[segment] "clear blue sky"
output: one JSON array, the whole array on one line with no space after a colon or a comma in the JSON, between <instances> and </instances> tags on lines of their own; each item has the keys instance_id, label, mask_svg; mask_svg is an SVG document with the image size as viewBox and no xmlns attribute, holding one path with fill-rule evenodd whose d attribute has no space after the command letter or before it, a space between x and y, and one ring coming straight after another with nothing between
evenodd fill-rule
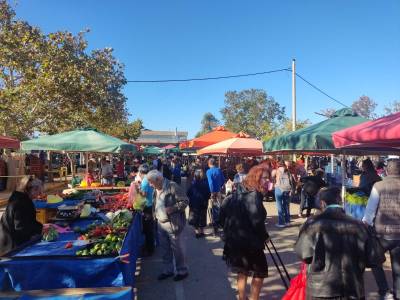
<instances>
[{"instance_id":1,"label":"clear blue sky","mask_svg":"<svg viewBox=\"0 0 400 300\"><path fill-rule=\"evenodd\" d=\"M378 102L378 113L389 102L400 99L400 1L350 0L276 1L202 0L158 1L110 0L19 0L16 9L18 17L24 19L48 32L59 30L68 30L76 33L85 28L92 29L87 38L91 48L111 47L115 49L115 55L125 66L127 80L159 79L213 76L256 72L289 67L293 58L297 58L297 72L340 101L350 104L364 93ZM256 88L264 89L291 112L291 73L277 73L255 77L203 82L159 84L128 84L125 89L129 110L133 118L142 118L147 128L161 130L188 130L191 137L198 131L202 115L206 112L211 112L220 117L219 111L224 102L224 93L229 90ZM298 107L298 118L317 122L322 119L313 112L326 108L342 108L298 79L297 91Z\"/></svg>"}]
</instances>

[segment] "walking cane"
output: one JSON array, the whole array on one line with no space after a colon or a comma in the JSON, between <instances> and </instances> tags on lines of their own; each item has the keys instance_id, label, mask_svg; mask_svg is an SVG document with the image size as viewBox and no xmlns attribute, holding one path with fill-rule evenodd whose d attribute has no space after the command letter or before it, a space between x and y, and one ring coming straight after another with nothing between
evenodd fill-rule
<instances>
[{"instance_id":1,"label":"walking cane","mask_svg":"<svg viewBox=\"0 0 400 300\"><path fill-rule=\"evenodd\" d=\"M289 274L279 254L271 238L269 241L271 244L281 264L284 270L288 280L290 282L291 279Z\"/></svg>"},{"instance_id":2,"label":"walking cane","mask_svg":"<svg viewBox=\"0 0 400 300\"><path fill-rule=\"evenodd\" d=\"M276 267L283 283L286 289L287 291L289 287L289 286L284 277L277 262L276 261L274 256L270 249L266 241L265 244L265 245L268 251L269 252L274 264Z\"/></svg>"}]
</instances>

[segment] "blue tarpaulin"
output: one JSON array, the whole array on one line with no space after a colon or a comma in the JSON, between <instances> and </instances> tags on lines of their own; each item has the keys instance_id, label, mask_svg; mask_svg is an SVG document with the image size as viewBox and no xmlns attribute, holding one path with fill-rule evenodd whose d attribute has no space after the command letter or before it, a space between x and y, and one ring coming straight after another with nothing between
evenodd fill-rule
<instances>
[{"instance_id":1,"label":"blue tarpaulin","mask_svg":"<svg viewBox=\"0 0 400 300\"><path fill-rule=\"evenodd\" d=\"M75 245L73 250L64 249L67 240L72 240L76 233L60 234L59 242L48 243L47 253L43 242L29 246L8 259L4 259L0 260L0 287L2 291L11 290L16 291L46 289L72 288L134 286L134 277L138 252L143 242L141 226L141 214L135 214L134 218L128 230L119 255L129 254L129 263L122 262L119 258L113 257L78 257L74 255L79 246ZM84 225L86 221L80 221L76 224Z\"/></svg>"},{"instance_id":2,"label":"blue tarpaulin","mask_svg":"<svg viewBox=\"0 0 400 300\"><path fill-rule=\"evenodd\" d=\"M53 295L49 296L37 296L26 294L19 298L21 300L129 300L133 299L132 292L132 288L124 290L113 293L84 293L76 295L61 295L57 296Z\"/></svg>"}]
</instances>

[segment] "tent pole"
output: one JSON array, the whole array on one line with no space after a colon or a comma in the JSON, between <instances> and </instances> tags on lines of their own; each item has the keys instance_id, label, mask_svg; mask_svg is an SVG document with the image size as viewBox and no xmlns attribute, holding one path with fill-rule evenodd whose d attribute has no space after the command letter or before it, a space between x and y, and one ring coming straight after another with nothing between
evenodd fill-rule
<instances>
[{"instance_id":1,"label":"tent pole","mask_svg":"<svg viewBox=\"0 0 400 300\"><path fill-rule=\"evenodd\" d=\"M88 164L89 160L89 153L87 152L85 152L85 156L86 168L86 174L88 174L89 168Z\"/></svg>"},{"instance_id":2,"label":"tent pole","mask_svg":"<svg viewBox=\"0 0 400 300\"><path fill-rule=\"evenodd\" d=\"M345 199L346 191L346 174L347 176L346 167L346 155L344 154L342 155L341 168L342 186L341 197L342 195L343 206L345 209L345 205L346 201Z\"/></svg>"}]
</instances>

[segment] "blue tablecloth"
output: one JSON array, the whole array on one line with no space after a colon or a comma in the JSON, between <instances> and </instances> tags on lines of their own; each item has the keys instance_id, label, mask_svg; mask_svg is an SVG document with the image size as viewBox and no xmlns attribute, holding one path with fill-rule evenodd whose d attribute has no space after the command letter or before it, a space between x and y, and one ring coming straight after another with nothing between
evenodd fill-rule
<instances>
[{"instance_id":1,"label":"blue tablecloth","mask_svg":"<svg viewBox=\"0 0 400 300\"><path fill-rule=\"evenodd\" d=\"M70 200L65 200L61 202L57 203L48 203L45 201L34 201L35 208L39 209L48 208L53 208L53 209L57 208L62 205L70 206L74 206L78 204L84 200L72 199L68 199Z\"/></svg>"},{"instance_id":2,"label":"blue tablecloth","mask_svg":"<svg viewBox=\"0 0 400 300\"><path fill-rule=\"evenodd\" d=\"M22 300L133 300L133 295L132 288L125 287L121 290L106 292L87 292L77 293L73 295L58 295L55 293L52 295L45 296L33 295L29 293L24 293L17 299ZM0 294L0 300L5 299L10 299L10 297L2 297Z\"/></svg>"},{"instance_id":3,"label":"blue tablecloth","mask_svg":"<svg viewBox=\"0 0 400 300\"><path fill-rule=\"evenodd\" d=\"M111 257L78 257L72 254L81 246L76 245L70 250L64 248L67 241L76 237L76 233L61 234L58 242L44 244L43 242L28 247L17 253L10 258L0 260L0 286L1 290L12 290L16 291L44 289L71 288L101 287L120 286L134 286L134 275L136 267L136 261L140 246L143 244L142 228L141 223L141 214L135 214L134 219L129 228L121 250L120 255L129 254L129 263L122 262L119 258ZM79 221L74 224L82 227L90 221Z\"/></svg>"}]
</instances>

